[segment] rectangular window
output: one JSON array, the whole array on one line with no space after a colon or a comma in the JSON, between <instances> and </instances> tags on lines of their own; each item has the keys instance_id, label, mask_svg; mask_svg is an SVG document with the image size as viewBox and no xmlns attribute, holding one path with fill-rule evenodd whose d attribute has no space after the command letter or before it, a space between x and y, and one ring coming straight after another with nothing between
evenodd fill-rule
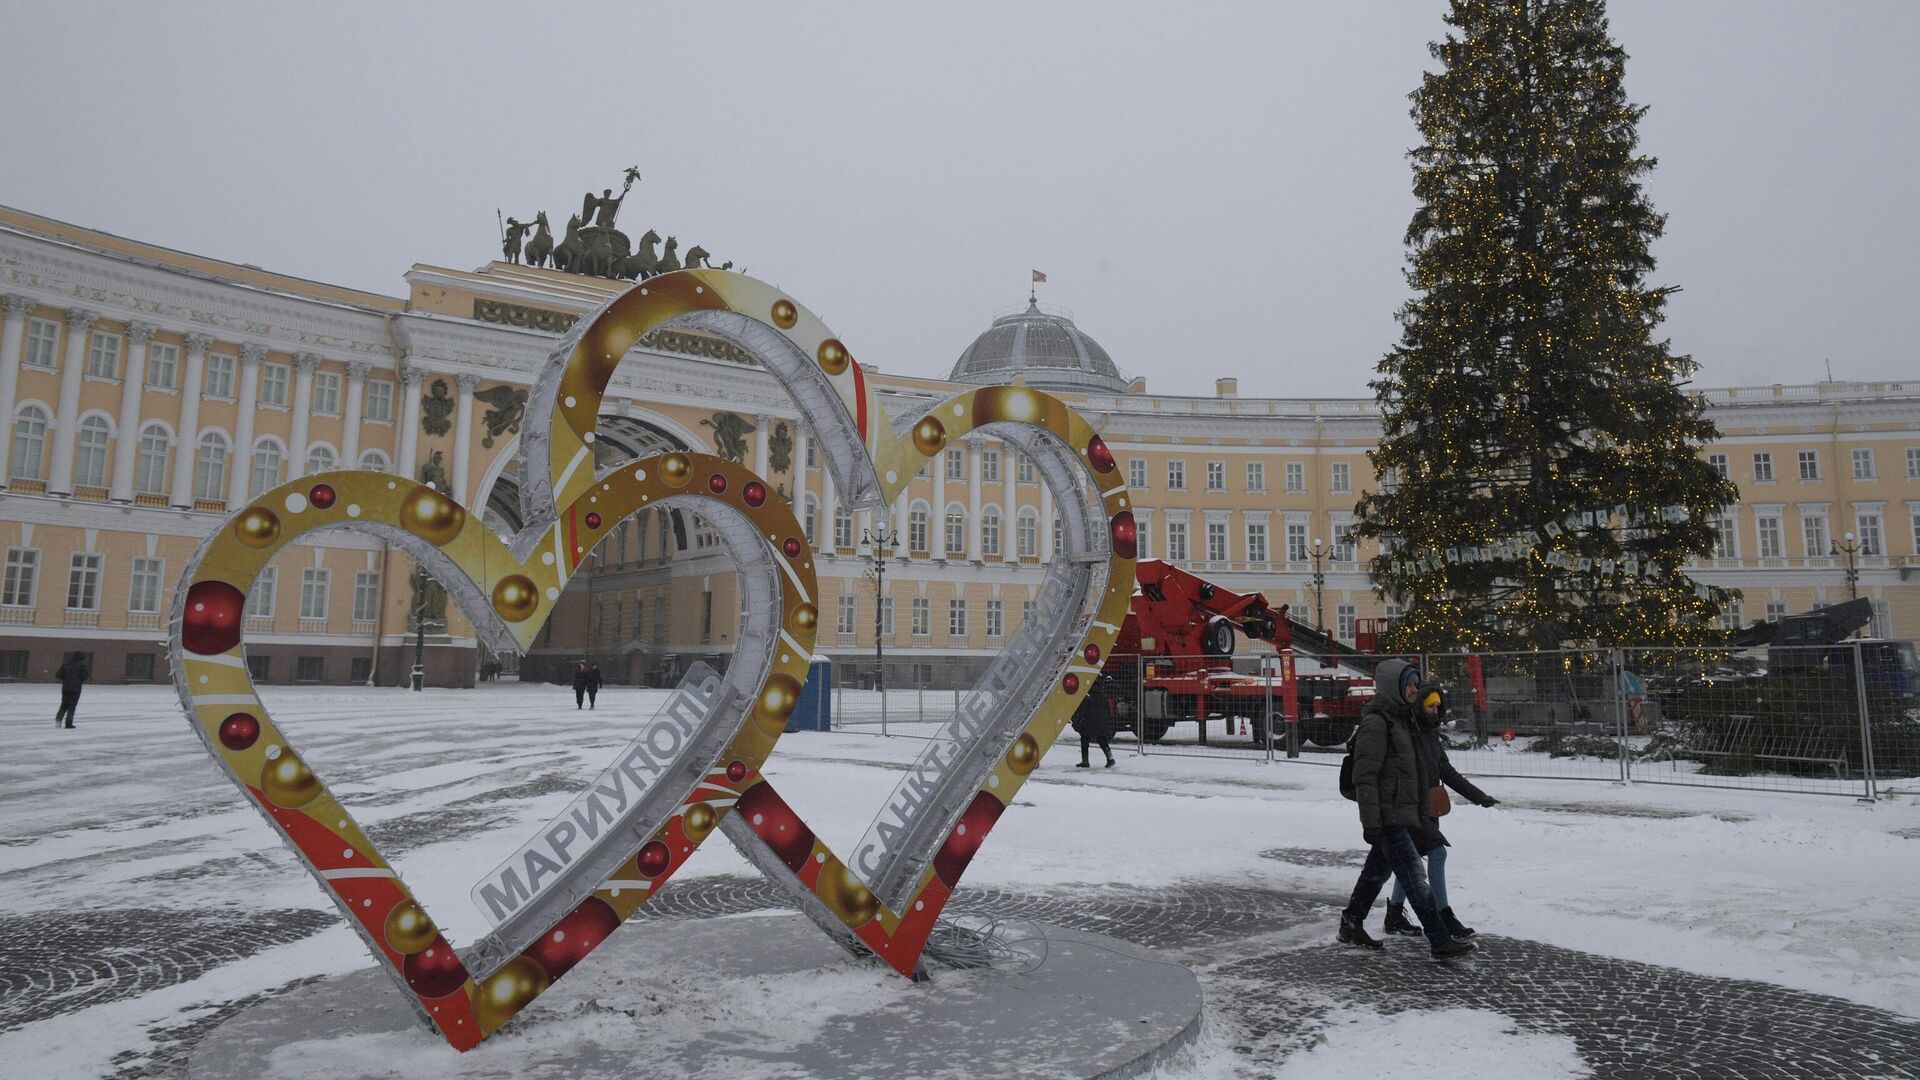
<instances>
[{"instance_id":1,"label":"rectangular window","mask_svg":"<svg viewBox=\"0 0 1920 1080\"><path fill-rule=\"evenodd\" d=\"M1031 617L1033 607L1033 603L1030 599L1022 602L1021 613L1022 626L1024 626L1027 620Z\"/></svg>"},{"instance_id":2,"label":"rectangular window","mask_svg":"<svg viewBox=\"0 0 1920 1080\"><path fill-rule=\"evenodd\" d=\"M967 622L967 602L965 598L954 598L949 601L949 624L948 633L950 638L965 640L968 633Z\"/></svg>"},{"instance_id":3,"label":"rectangular window","mask_svg":"<svg viewBox=\"0 0 1920 1080\"><path fill-rule=\"evenodd\" d=\"M104 556L97 553L78 552L73 554L70 567L69 589L67 597L67 609L77 611L99 611L99 590Z\"/></svg>"},{"instance_id":4,"label":"rectangular window","mask_svg":"<svg viewBox=\"0 0 1920 1080\"><path fill-rule=\"evenodd\" d=\"M1914 509L1910 515L1911 537L1914 551L1920 554L1920 509Z\"/></svg>"},{"instance_id":5,"label":"rectangular window","mask_svg":"<svg viewBox=\"0 0 1920 1080\"><path fill-rule=\"evenodd\" d=\"M353 685L370 685L373 675L373 664L371 658L362 656L351 657L349 683Z\"/></svg>"},{"instance_id":6,"label":"rectangular window","mask_svg":"<svg viewBox=\"0 0 1920 1080\"><path fill-rule=\"evenodd\" d=\"M1829 556L1831 547L1828 534L1826 517L1821 514L1802 517L1804 548L1804 555L1808 558L1816 558Z\"/></svg>"},{"instance_id":7,"label":"rectangular window","mask_svg":"<svg viewBox=\"0 0 1920 1080\"><path fill-rule=\"evenodd\" d=\"M1353 524L1335 523L1332 530L1333 538L1332 558L1336 563L1352 563L1355 559L1355 548L1352 538Z\"/></svg>"},{"instance_id":8,"label":"rectangular window","mask_svg":"<svg viewBox=\"0 0 1920 1080\"><path fill-rule=\"evenodd\" d=\"M929 549L929 518L926 509L917 506L909 513L909 551L916 553L926 553Z\"/></svg>"},{"instance_id":9,"label":"rectangular window","mask_svg":"<svg viewBox=\"0 0 1920 1080\"><path fill-rule=\"evenodd\" d=\"M981 551L984 556L998 557L1001 551L1000 530L1001 517L990 507L982 514L979 529L980 535Z\"/></svg>"},{"instance_id":10,"label":"rectangular window","mask_svg":"<svg viewBox=\"0 0 1920 1080\"><path fill-rule=\"evenodd\" d=\"M1134 458L1129 460L1129 487L1139 490L1144 490L1148 484L1148 462L1144 459Z\"/></svg>"},{"instance_id":11,"label":"rectangular window","mask_svg":"<svg viewBox=\"0 0 1920 1080\"><path fill-rule=\"evenodd\" d=\"M1711 453L1708 457L1709 465L1720 479L1730 479L1729 459L1726 453Z\"/></svg>"},{"instance_id":12,"label":"rectangular window","mask_svg":"<svg viewBox=\"0 0 1920 1080\"><path fill-rule=\"evenodd\" d=\"M1027 484L1036 483L1036 471L1034 463L1029 457L1021 456L1017 464L1017 479L1019 483Z\"/></svg>"},{"instance_id":13,"label":"rectangular window","mask_svg":"<svg viewBox=\"0 0 1920 1080\"><path fill-rule=\"evenodd\" d=\"M1356 605L1348 604L1338 604L1336 608L1336 637L1340 640L1347 642L1354 642L1356 634L1357 610Z\"/></svg>"},{"instance_id":14,"label":"rectangular window","mask_svg":"<svg viewBox=\"0 0 1920 1080\"><path fill-rule=\"evenodd\" d=\"M1787 615L1787 606L1784 602L1770 601L1765 604L1765 617L1767 622L1777 622Z\"/></svg>"},{"instance_id":15,"label":"rectangular window","mask_svg":"<svg viewBox=\"0 0 1920 1080\"><path fill-rule=\"evenodd\" d=\"M158 558L136 557L132 561L129 602L129 611L134 613L153 614L160 611L160 585L163 575L163 560Z\"/></svg>"},{"instance_id":16,"label":"rectangular window","mask_svg":"<svg viewBox=\"0 0 1920 1080\"><path fill-rule=\"evenodd\" d=\"M1224 562L1228 560L1228 522L1209 520L1206 525L1207 560L1214 562Z\"/></svg>"},{"instance_id":17,"label":"rectangular window","mask_svg":"<svg viewBox=\"0 0 1920 1080\"><path fill-rule=\"evenodd\" d=\"M309 567L302 570L301 595L299 617L304 620L323 619L327 617L330 571L323 567Z\"/></svg>"},{"instance_id":18,"label":"rectangular window","mask_svg":"<svg viewBox=\"0 0 1920 1080\"><path fill-rule=\"evenodd\" d=\"M86 372L89 376L116 380L119 376L120 355L122 340L121 335L99 331L91 333Z\"/></svg>"},{"instance_id":19,"label":"rectangular window","mask_svg":"<svg viewBox=\"0 0 1920 1080\"><path fill-rule=\"evenodd\" d=\"M324 682L324 657L318 656L302 656L296 658L295 681L299 683L319 683Z\"/></svg>"},{"instance_id":20,"label":"rectangular window","mask_svg":"<svg viewBox=\"0 0 1920 1080\"><path fill-rule=\"evenodd\" d=\"M1720 623L1722 628L1730 631L1739 629L1743 621L1743 605L1739 602L1731 602L1723 610L1720 617Z\"/></svg>"},{"instance_id":21,"label":"rectangular window","mask_svg":"<svg viewBox=\"0 0 1920 1080\"><path fill-rule=\"evenodd\" d=\"M286 364L268 363L262 365L261 369L258 399L261 404L285 407L289 405L289 390L291 382L291 368Z\"/></svg>"},{"instance_id":22,"label":"rectangular window","mask_svg":"<svg viewBox=\"0 0 1920 1080\"><path fill-rule=\"evenodd\" d=\"M1755 518L1759 558L1781 558L1784 553L1781 519L1773 515L1759 515Z\"/></svg>"},{"instance_id":23,"label":"rectangular window","mask_svg":"<svg viewBox=\"0 0 1920 1080\"><path fill-rule=\"evenodd\" d=\"M263 684L268 682L271 668L269 655L248 655L246 659L249 676L252 681L257 684Z\"/></svg>"},{"instance_id":24,"label":"rectangular window","mask_svg":"<svg viewBox=\"0 0 1920 1080\"><path fill-rule=\"evenodd\" d=\"M893 600L891 596L879 598L880 629L883 639L892 640L895 632Z\"/></svg>"},{"instance_id":25,"label":"rectangular window","mask_svg":"<svg viewBox=\"0 0 1920 1080\"><path fill-rule=\"evenodd\" d=\"M1852 450L1851 455L1853 480L1869 480L1876 479L1875 463L1872 448L1860 448Z\"/></svg>"},{"instance_id":26,"label":"rectangular window","mask_svg":"<svg viewBox=\"0 0 1920 1080\"><path fill-rule=\"evenodd\" d=\"M1772 454L1768 452L1758 452L1753 455L1753 462L1754 478L1756 482L1773 482L1774 476Z\"/></svg>"},{"instance_id":27,"label":"rectangular window","mask_svg":"<svg viewBox=\"0 0 1920 1080\"><path fill-rule=\"evenodd\" d=\"M945 475L948 480L964 480L964 464L965 454L962 449L950 448L945 452ZM810 442L809 446L810 452L813 446Z\"/></svg>"},{"instance_id":28,"label":"rectangular window","mask_svg":"<svg viewBox=\"0 0 1920 1080\"><path fill-rule=\"evenodd\" d=\"M945 517L946 553L947 558L964 558L966 541L965 534L965 515L954 511Z\"/></svg>"},{"instance_id":29,"label":"rectangular window","mask_svg":"<svg viewBox=\"0 0 1920 1080\"><path fill-rule=\"evenodd\" d=\"M1257 564L1265 563L1268 559L1268 541L1267 524L1263 522L1249 522L1246 527L1246 535L1247 557L1250 562Z\"/></svg>"},{"instance_id":30,"label":"rectangular window","mask_svg":"<svg viewBox=\"0 0 1920 1080\"><path fill-rule=\"evenodd\" d=\"M1802 481L1819 480L1819 470L1818 451L1804 450L1797 453L1799 477Z\"/></svg>"},{"instance_id":31,"label":"rectangular window","mask_svg":"<svg viewBox=\"0 0 1920 1080\"><path fill-rule=\"evenodd\" d=\"M997 599L991 599L987 601L985 631L988 638L997 640L1004 636L1004 601Z\"/></svg>"},{"instance_id":32,"label":"rectangular window","mask_svg":"<svg viewBox=\"0 0 1920 1080\"><path fill-rule=\"evenodd\" d=\"M3 580L0 580L0 605L32 608L35 604L35 599L39 553L37 549L12 547L7 550Z\"/></svg>"},{"instance_id":33,"label":"rectangular window","mask_svg":"<svg viewBox=\"0 0 1920 1080\"><path fill-rule=\"evenodd\" d=\"M1167 489L1171 491L1180 491L1186 489L1185 461L1181 460L1170 460L1167 466Z\"/></svg>"},{"instance_id":34,"label":"rectangular window","mask_svg":"<svg viewBox=\"0 0 1920 1080\"><path fill-rule=\"evenodd\" d=\"M153 342L149 345L144 385L151 388L170 390L176 387L178 376L179 346L167 343Z\"/></svg>"},{"instance_id":35,"label":"rectangular window","mask_svg":"<svg viewBox=\"0 0 1920 1080\"><path fill-rule=\"evenodd\" d=\"M1286 527L1286 560L1291 563L1303 563L1309 559L1308 529L1305 523L1290 523Z\"/></svg>"},{"instance_id":36,"label":"rectangular window","mask_svg":"<svg viewBox=\"0 0 1920 1080\"><path fill-rule=\"evenodd\" d=\"M1885 554L1882 532L1882 515L1877 512L1858 512L1856 515L1857 539L1860 549L1859 554L1864 555L1876 556Z\"/></svg>"},{"instance_id":37,"label":"rectangular window","mask_svg":"<svg viewBox=\"0 0 1920 1080\"><path fill-rule=\"evenodd\" d=\"M1331 491L1337 493L1349 493L1351 489L1351 464L1344 462L1336 462L1331 465Z\"/></svg>"},{"instance_id":38,"label":"rectangular window","mask_svg":"<svg viewBox=\"0 0 1920 1080\"><path fill-rule=\"evenodd\" d=\"M27 678L29 652L25 650L0 650L0 680L23 680Z\"/></svg>"},{"instance_id":39,"label":"rectangular window","mask_svg":"<svg viewBox=\"0 0 1920 1080\"><path fill-rule=\"evenodd\" d=\"M315 373L312 397L312 411L317 414L335 416L340 414L341 375L337 372L320 371Z\"/></svg>"},{"instance_id":40,"label":"rectangular window","mask_svg":"<svg viewBox=\"0 0 1920 1080\"><path fill-rule=\"evenodd\" d=\"M930 598L922 597L914 597L911 602L911 632L914 637L926 637L930 636L931 606Z\"/></svg>"},{"instance_id":41,"label":"rectangular window","mask_svg":"<svg viewBox=\"0 0 1920 1080\"><path fill-rule=\"evenodd\" d=\"M267 566L261 570L247 594L245 609L245 615L251 618L260 617L271 618L274 613L277 588L277 566Z\"/></svg>"},{"instance_id":42,"label":"rectangular window","mask_svg":"<svg viewBox=\"0 0 1920 1080\"><path fill-rule=\"evenodd\" d=\"M1714 519L1713 524L1716 534L1714 553L1715 558L1732 559L1738 558L1738 543L1736 522L1733 516L1729 514Z\"/></svg>"},{"instance_id":43,"label":"rectangular window","mask_svg":"<svg viewBox=\"0 0 1920 1080\"><path fill-rule=\"evenodd\" d=\"M123 678L128 682L149 682L153 680L155 668L155 655L151 653L127 653L124 661Z\"/></svg>"},{"instance_id":44,"label":"rectangular window","mask_svg":"<svg viewBox=\"0 0 1920 1080\"><path fill-rule=\"evenodd\" d=\"M1245 464L1246 490L1250 493L1265 493L1265 483L1264 462L1258 461L1250 461Z\"/></svg>"},{"instance_id":45,"label":"rectangular window","mask_svg":"<svg viewBox=\"0 0 1920 1080\"><path fill-rule=\"evenodd\" d=\"M1381 490L1388 493L1396 492L1400 485L1399 469L1395 467L1390 467L1382 471L1381 478Z\"/></svg>"},{"instance_id":46,"label":"rectangular window","mask_svg":"<svg viewBox=\"0 0 1920 1080\"><path fill-rule=\"evenodd\" d=\"M851 548L853 544L853 514L841 505L836 505L834 519L834 547L839 548Z\"/></svg>"},{"instance_id":47,"label":"rectangular window","mask_svg":"<svg viewBox=\"0 0 1920 1080\"><path fill-rule=\"evenodd\" d=\"M237 361L233 355L209 354L205 361L204 384L204 392L207 397L225 399L232 399L234 395L234 379Z\"/></svg>"},{"instance_id":48,"label":"rectangular window","mask_svg":"<svg viewBox=\"0 0 1920 1080\"><path fill-rule=\"evenodd\" d=\"M1136 519L1138 558L1142 560L1154 558L1152 543L1152 517L1142 516Z\"/></svg>"},{"instance_id":49,"label":"rectangular window","mask_svg":"<svg viewBox=\"0 0 1920 1080\"><path fill-rule=\"evenodd\" d=\"M1285 466L1285 492L1291 494L1304 493L1306 489L1304 464L1299 462L1288 462Z\"/></svg>"},{"instance_id":50,"label":"rectangular window","mask_svg":"<svg viewBox=\"0 0 1920 1080\"><path fill-rule=\"evenodd\" d=\"M1176 563L1182 563L1188 561L1188 523L1180 520L1169 520L1166 525L1167 537L1167 558Z\"/></svg>"},{"instance_id":51,"label":"rectangular window","mask_svg":"<svg viewBox=\"0 0 1920 1080\"><path fill-rule=\"evenodd\" d=\"M857 601L855 595L840 595L837 602L838 606L837 615L837 630L840 637L845 638L851 637L855 634Z\"/></svg>"},{"instance_id":52,"label":"rectangular window","mask_svg":"<svg viewBox=\"0 0 1920 1080\"><path fill-rule=\"evenodd\" d=\"M1207 490L1211 492L1226 492L1225 465L1223 461L1209 461L1206 466Z\"/></svg>"},{"instance_id":53,"label":"rectangular window","mask_svg":"<svg viewBox=\"0 0 1920 1080\"><path fill-rule=\"evenodd\" d=\"M370 380L365 383L364 417L371 421L390 422L393 418L394 384L383 380Z\"/></svg>"},{"instance_id":54,"label":"rectangular window","mask_svg":"<svg viewBox=\"0 0 1920 1080\"><path fill-rule=\"evenodd\" d=\"M1905 454L1906 462L1907 479L1920 479L1920 446L1906 448Z\"/></svg>"},{"instance_id":55,"label":"rectangular window","mask_svg":"<svg viewBox=\"0 0 1920 1080\"><path fill-rule=\"evenodd\" d=\"M53 370L57 365L57 346L59 335L59 323L50 320L32 319L29 323L25 350L22 361L24 366Z\"/></svg>"},{"instance_id":56,"label":"rectangular window","mask_svg":"<svg viewBox=\"0 0 1920 1080\"><path fill-rule=\"evenodd\" d=\"M995 450L983 450L981 454L981 479L983 483L991 483L1000 481L1000 453Z\"/></svg>"},{"instance_id":57,"label":"rectangular window","mask_svg":"<svg viewBox=\"0 0 1920 1080\"><path fill-rule=\"evenodd\" d=\"M357 622L366 622L375 620L378 613L380 576L377 571L362 571L356 573L353 610L352 618Z\"/></svg>"}]
</instances>

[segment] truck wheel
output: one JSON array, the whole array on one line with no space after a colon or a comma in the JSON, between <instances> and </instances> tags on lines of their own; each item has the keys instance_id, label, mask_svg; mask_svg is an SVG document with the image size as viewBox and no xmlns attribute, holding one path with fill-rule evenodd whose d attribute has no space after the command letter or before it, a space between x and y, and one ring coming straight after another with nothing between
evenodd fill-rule
<instances>
[{"instance_id":1,"label":"truck wheel","mask_svg":"<svg viewBox=\"0 0 1920 1080\"><path fill-rule=\"evenodd\" d=\"M1329 718L1317 718L1302 721L1302 736L1304 740L1318 746L1327 747L1336 747L1344 745L1351 737L1357 724L1350 721L1342 721Z\"/></svg>"},{"instance_id":2,"label":"truck wheel","mask_svg":"<svg viewBox=\"0 0 1920 1080\"><path fill-rule=\"evenodd\" d=\"M1268 721L1262 717L1256 717L1251 719L1249 724L1252 735L1253 742L1256 747L1264 747L1269 739Z\"/></svg>"},{"instance_id":3,"label":"truck wheel","mask_svg":"<svg viewBox=\"0 0 1920 1080\"><path fill-rule=\"evenodd\" d=\"M1146 741L1150 743L1159 743L1170 727L1170 722L1163 719L1148 719L1143 721L1143 731Z\"/></svg>"}]
</instances>

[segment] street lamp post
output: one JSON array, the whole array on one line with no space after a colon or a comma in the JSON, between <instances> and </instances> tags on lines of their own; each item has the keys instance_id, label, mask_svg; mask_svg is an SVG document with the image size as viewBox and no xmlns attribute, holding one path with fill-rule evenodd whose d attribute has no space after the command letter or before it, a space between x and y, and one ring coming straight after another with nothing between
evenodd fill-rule
<instances>
[{"instance_id":1,"label":"street lamp post","mask_svg":"<svg viewBox=\"0 0 1920 1080\"><path fill-rule=\"evenodd\" d=\"M875 620L876 687L880 693L882 734L887 734L888 713L884 664L884 647L883 618L886 599L884 580L887 559L891 557L898 541L897 535L883 520L871 528L863 530L861 545L863 553L872 560L876 593Z\"/></svg>"},{"instance_id":2,"label":"street lamp post","mask_svg":"<svg viewBox=\"0 0 1920 1080\"><path fill-rule=\"evenodd\" d=\"M1316 629L1324 631L1324 588L1325 576L1323 564L1332 552L1319 538L1315 538L1308 553L1313 565L1312 579L1315 595Z\"/></svg>"},{"instance_id":3,"label":"street lamp post","mask_svg":"<svg viewBox=\"0 0 1920 1080\"><path fill-rule=\"evenodd\" d=\"M1857 586L1859 575L1855 559L1856 555L1873 555L1869 545L1855 541L1855 534L1847 531L1844 535L1844 543L1830 543L1830 555L1844 555L1846 559L1845 581L1849 590L1850 599L1857 599Z\"/></svg>"},{"instance_id":4,"label":"street lamp post","mask_svg":"<svg viewBox=\"0 0 1920 1080\"><path fill-rule=\"evenodd\" d=\"M411 688L415 691L422 691L424 682L424 632L427 602L431 579L423 567L416 565L413 577L413 596L412 615L415 632L415 654L410 676Z\"/></svg>"}]
</instances>

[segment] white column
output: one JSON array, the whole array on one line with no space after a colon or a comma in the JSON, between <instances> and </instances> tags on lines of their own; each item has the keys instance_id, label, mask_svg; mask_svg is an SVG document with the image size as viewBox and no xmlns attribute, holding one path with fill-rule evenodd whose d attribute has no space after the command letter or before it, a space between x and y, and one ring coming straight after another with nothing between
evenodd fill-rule
<instances>
[{"instance_id":1,"label":"white column","mask_svg":"<svg viewBox=\"0 0 1920 1080\"><path fill-rule=\"evenodd\" d=\"M451 482L453 487L452 498L464 504L469 498L468 485L469 465L472 454L470 445L474 396L479 377L469 374L456 376L457 396Z\"/></svg>"},{"instance_id":2,"label":"white column","mask_svg":"<svg viewBox=\"0 0 1920 1080\"><path fill-rule=\"evenodd\" d=\"M95 312L75 308L67 312L68 334L55 422L54 449L48 486L49 493L70 495L73 489L72 472L77 434L77 417L86 347L90 331L98 316Z\"/></svg>"},{"instance_id":3,"label":"white column","mask_svg":"<svg viewBox=\"0 0 1920 1080\"><path fill-rule=\"evenodd\" d=\"M157 328L147 323L133 322L128 325L129 348L123 383L111 477L110 498L117 502L132 502L134 495L134 472L139 435L140 407L150 338Z\"/></svg>"},{"instance_id":4,"label":"white column","mask_svg":"<svg viewBox=\"0 0 1920 1080\"><path fill-rule=\"evenodd\" d=\"M792 504L796 517L800 519L804 528L804 519L807 488L807 476L806 457L808 442L808 434L805 425L796 421L794 426L796 432L792 470L793 487ZM820 526L816 520L816 530Z\"/></svg>"},{"instance_id":5,"label":"white column","mask_svg":"<svg viewBox=\"0 0 1920 1080\"><path fill-rule=\"evenodd\" d=\"M418 480L417 453L418 449L420 410L419 389L426 371L418 366L403 363L400 369L402 380L397 407L400 411L401 433L396 470L400 475Z\"/></svg>"},{"instance_id":6,"label":"white column","mask_svg":"<svg viewBox=\"0 0 1920 1080\"><path fill-rule=\"evenodd\" d=\"M8 293L4 298L4 324L0 328L0 485L4 484L7 476L13 435L12 429L17 393L17 380L21 365L25 322L35 302L31 297Z\"/></svg>"},{"instance_id":7,"label":"white column","mask_svg":"<svg viewBox=\"0 0 1920 1080\"><path fill-rule=\"evenodd\" d=\"M982 560L981 539L981 446L978 440L968 439L967 450L968 511L967 536L967 559L978 562Z\"/></svg>"},{"instance_id":8,"label":"white column","mask_svg":"<svg viewBox=\"0 0 1920 1080\"><path fill-rule=\"evenodd\" d=\"M931 516L930 557L939 561L947 558L945 514L946 498L946 461L945 449L933 459L933 504Z\"/></svg>"},{"instance_id":9,"label":"white column","mask_svg":"<svg viewBox=\"0 0 1920 1080\"><path fill-rule=\"evenodd\" d=\"M1046 483L1044 474L1037 474L1040 484L1040 497L1039 548L1042 564L1050 564L1055 554L1053 540L1054 533L1053 524L1055 511L1051 489Z\"/></svg>"},{"instance_id":10,"label":"white column","mask_svg":"<svg viewBox=\"0 0 1920 1080\"><path fill-rule=\"evenodd\" d=\"M267 350L265 346L258 344L244 344L240 356L240 394L236 416L234 458L227 503L230 508L242 506L248 498L251 475L255 418L260 364Z\"/></svg>"},{"instance_id":11,"label":"white column","mask_svg":"<svg viewBox=\"0 0 1920 1080\"><path fill-rule=\"evenodd\" d=\"M910 488L901 492L895 502L893 527L897 545L895 550L902 558L910 555L910 535L908 529L908 510L911 492Z\"/></svg>"},{"instance_id":12,"label":"white column","mask_svg":"<svg viewBox=\"0 0 1920 1080\"><path fill-rule=\"evenodd\" d=\"M1004 495L1002 523L1002 558L1009 562L1017 562L1019 558L1017 534L1018 530L1016 474L1013 448L1011 444L1001 443L1001 460Z\"/></svg>"},{"instance_id":13,"label":"white column","mask_svg":"<svg viewBox=\"0 0 1920 1080\"><path fill-rule=\"evenodd\" d=\"M169 503L174 507L187 508L193 505L193 483L199 433L199 408L204 391L203 384L205 357L212 340L206 335L194 333L185 337L186 369L180 392L181 407L175 440Z\"/></svg>"},{"instance_id":14,"label":"white column","mask_svg":"<svg viewBox=\"0 0 1920 1080\"><path fill-rule=\"evenodd\" d=\"M315 370L321 358L316 354L303 352L296 356L296 375L295 392L292 409L292 423L288 451L289 461L286 475L289 480L304 476L308 451L309 426Z\"/></svg>"},{"instance_id":15,"label":"white column","mask_svg":"<svg viewBox=\"0 0 1920 1080\"><path fill-rule=\"evenodd\" d=\"M754 473L764 481L768 479L769 457L769 449L768 444L773 418L764 414L756 416L756 444L754 454Z\"/></svg>"},{"instance_id":16,"label":"white column","mask_svg":"<svg viewBox=\"0 0 1920 1080\"><path fill-rule=\"evenodd\" d=\"M348 385L343 425L342 468L358 468L360 431L363 415L365 382L372 366L364 362L348 363Z\"/></svg>"}]
</instances>

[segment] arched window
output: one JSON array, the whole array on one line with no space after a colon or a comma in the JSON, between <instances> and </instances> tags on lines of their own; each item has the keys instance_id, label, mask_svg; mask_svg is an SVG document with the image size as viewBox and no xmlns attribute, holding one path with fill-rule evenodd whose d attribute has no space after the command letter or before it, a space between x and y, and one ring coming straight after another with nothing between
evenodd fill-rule
<instances>
[{"instance_id":1,"label":"arched window","mask_svg":"<svg viewBox=\"0 0 1920 1080\"><path fill-rule=\"evenodd\" d=\"M927 503L916 500L911 506L909 512L909 550L916 553L925 553L929 550L930 538L929 530L930 522L930 509Z\"/></svg>"},{"instance_id":2,"label":"arched window","mask_svg":"<svg viewBox=\"0 0 1920 1080\"><path fill-rule=\"evenodd\" d=\"M835 509L833 527L834 531L833 544L835 548L850 548L854 547L853 526L853 513L843 504L838 504Z\"/></svg>"},{"instance_id":3,"label":"arched window","mask_svg":"<svg viewBox=\"0 0 1920 1080\"><path fill-rule=\"evenodd\" d=\"M27 405L19 411L14 426L12 448L9 467L10 479L45 480L45 453L48 416L45 410L35 405Z\"/></svg>"},{"instance_id":4,"label":"arched window","mask_svg":"<svg viewBox=\"0 0 1920 1080\"><path fill-rule=\"evenodd\" d=\"M385 472L389 471L390 465L389 460L384 453L375 449L370 449L362 453L358 467L365 470Z\"/></svg>"},{"instance_id":5,"label":"arched window","mask_svg":"<svg viewBox=\"0 0 1920 1080\"><path fill-rule=\"evenodd\" d=\"M1018 511L1016 522L1017 555L1022 558L1037 557L1038 514L1032 507L1024 507Z\"/></svg>"},{"instance_id":6,"label":"arched window","mask_svg":"<svg viewBox=\"0 0 1920 1080\"><path fill-rule=\"evenodd\" d=\"M982 555L997 557L1001 554L1001 513L997 507L990 505L982 509L980 526Z\"/></svg>"},{"instance_id":7,"label":"arched window","mask_svg":"<svg viewBox=\"0 0 1920 1080\"><path fill-rule=\"evenodd\" d=\"M278 442L268 439L264 439L256 444L253 452L250 487L250 497L256 497L281 484L282 450Z\"/></svg>"},{"instance_id":8,"label":"arched window","mask_svg":"<svg viewBox=\"0 0 1920 1080\"><path fill-rule=\"evenodd\" d=\"M964 558L966 554L965 524L966 520L964 505L957 502L948 504L945 510L943 526L946 534L946 545L947 557L956 559Z\"/></svg>"},{"instance_id":9,"label":"arched window","mask_svg":"<svg viewBox=\"0 0 1920 1080\"><path fill-rule=\"evenodd\" d=\"M141 430L136 468L135 490L143 494L164 494L167 489L167 470L171 439L165 426L157 423L151 423Z\"/></svg>"},{"instance_id":10,"label":"arched window","mask_svg":"<svg viewBox=\"0 0 1920 1080\"><path fill-rule=\"evenodd\" d=\"M220 501L225 499L228 453L229 445L225 436L217 432L206 432L201 437L197 449L194 496L197 500Z\"/></svg>"},{"instance_id":11,"label":"arched window","mask_svg":"<svg viewBox=\"0 0 1920 1080\"><path fill-rule=\"evenodd\" d=\"M77 486L102 487L106 484L108 449L111 436L110 426L105 418L95 415L83 418L78 425L74 464L74 480Z\"/></svg>"},{"instance_id":12,"label":"arched window","mask_svg":"<svg viewBox=\"0 0 1920 1080\"><path fill-rule=\"evenodd\" d=\"M819 501L814 497L809 495L804 501L802 520L803 529L807 543L811 545L817 545Z\"/></svg>"},{"instance_id":13,"label":"arched window","mask_svg":"<svg viewBox=\"0 0 1920 1080\"><path fill-rule=\"evenodd\" d=\"M310 448L305 470L307 474L333 470L336 465L336 458L332 449L322 445L317 445Z\"/></svg>"}]
</instances>

